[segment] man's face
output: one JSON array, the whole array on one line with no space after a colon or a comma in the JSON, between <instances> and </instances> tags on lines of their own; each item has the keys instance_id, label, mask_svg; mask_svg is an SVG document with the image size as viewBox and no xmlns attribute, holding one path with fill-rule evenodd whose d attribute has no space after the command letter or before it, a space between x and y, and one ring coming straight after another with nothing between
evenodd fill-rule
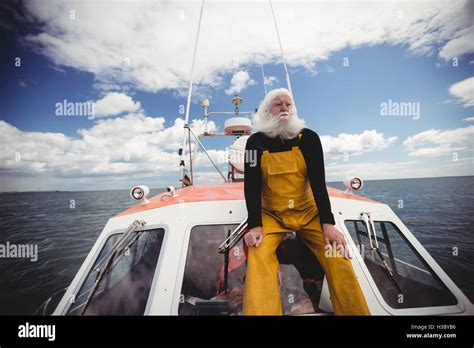
<instances>
[{"instance_id":1,"label":"man's face","mask_svg":"<svg viewBox=\"0 0 474 348\"><path fill-rule=\"evenodd\" d=\"M269 113L273 116L282 119L289 119L293 114L293 103L291 97L286 94L280 94L275 96L271 102L269 109Z\"/></svg>"}]
</instances>

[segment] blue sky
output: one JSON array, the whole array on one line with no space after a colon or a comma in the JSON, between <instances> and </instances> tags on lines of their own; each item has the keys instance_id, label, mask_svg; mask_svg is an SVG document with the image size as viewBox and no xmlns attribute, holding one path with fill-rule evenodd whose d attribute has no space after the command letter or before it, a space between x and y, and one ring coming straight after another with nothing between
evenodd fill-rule
<instances>
[{"instance_id":1,"label":"blue sky","mask_svg":"<svg viewBox=\"0 0 474 348\"><path fill-rule=\"evenodd\" d=\"M158 21L156 32L177 33L148 44L132 18L126 6L104 20L104 28L96 29L90 24L98 13L94 5L46 1L26 3L24 9L11 5L9 10L30 15L1 20L3 33L1 55L0 120L2 127L1 191L114 189L126 188L141 182L155 188L177 183L178 169L177 145L181 142L182 124L176 123L181 105L185 105L193 42L199 4L180 4L175 8L155 6L147 11L137 9L145 22L147 13L155 11L157 18L175 13L188 24L186 28L172 21ZM474 48L468 39L474 35L473 25L464 18L470 3L459 1L450 7L438 2L423 8L412 8L381 6L381 13L394 22L381 21L379 27L386 31L377 36L377 23L365 31L351 33L362 26L357 20L333 31L331 41L320 33L301 37L300 32L325 31L325 26L311 27L312 16L297 21L302 26L299 30L293 16L299 18L315 4L309 3L300 8L287 3L278 4L275 11L279 17L288 16L289 24L281 23L282 40L290 43L285 47L296 105L306 124L320 135L325 152L327 181L338 181L351 174L370 179L473 175ZM191 119L200 118L202 111L199 103L204 96L211 99L211 111L231 111L232 86L245 101L240 110L254 110L264 96L260 64L273 82L268 88L286 87L284 73L277 47L267 45L275 33L253 37L251 32L238 32L243 41L229 46L228 40L238 28L223 29L229 31L213 38L212 16L225 17L227 9L221 4L211 3L205 14L196 64L196 91L190 111ZM55 104L63 101L100 103L101 117L58 117L55 113ZM408 116L381 116L381 103L390 101L418 103L421 112L418 120ZM231 138L219 138L205 141L222 168L226 168L224 152ZM205 182L220 180L206 161L201 159L197 181ZM123 35L103 32L117 25L117 17L129 20L130 30L122 23ZM356 11L371 20L371 9L359 5ZM214 118L215 130L223 131L224 118ZM262 3L248 3L249 7L265 13ZM344 15L337 9L331 10L327 3L327 16ZM313 48L309 47L314 37L322 39ZM126 48L116 59L117 46ZM15 66L15 57L21 57L21 67ZM193 124L197 132L202 128L202 122ZM123 64L123 56L130 60L130 66ZM414 30L424 21L423 30ZM208 46L213 41L218 48Z\"/></svg>"}]
</instances>

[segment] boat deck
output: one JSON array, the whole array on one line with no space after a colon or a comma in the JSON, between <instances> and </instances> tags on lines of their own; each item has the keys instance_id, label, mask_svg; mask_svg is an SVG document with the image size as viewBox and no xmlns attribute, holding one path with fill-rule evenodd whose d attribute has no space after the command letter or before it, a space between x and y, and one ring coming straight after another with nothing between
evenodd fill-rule
<instances>
[{"instance_id":1,"label":"boat deck","mask_svg":"<svg viewBox=\"0 0 474 348\"><path fill-rule=\"evenodd\" d=\"M169 192L164 192L149 199L150 203L144 204L136 205L116 215L120 216L139 212L174 204L196 202L216 201L235 200L244 200L244 182L229 182L225 183L194 185L175 190L176 195L172 198ZM333 198L340 198L367 202L376 203L382 203L368 198L353 194L354 195L346 194L341 190L327 186L329 196Z\"/></svg>"}]
</instances>

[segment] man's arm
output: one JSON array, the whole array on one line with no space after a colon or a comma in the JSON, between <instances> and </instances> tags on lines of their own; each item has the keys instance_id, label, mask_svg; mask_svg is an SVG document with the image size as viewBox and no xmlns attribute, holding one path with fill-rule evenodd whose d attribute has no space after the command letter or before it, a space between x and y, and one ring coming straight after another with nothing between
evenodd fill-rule
<instances>
[{"instance_id":1,"label":"man's arm","mask_svg":"<svg viewBox=\"0 0 474 348\"><path fill-rule=\"evenodd\" d=\"M261 185L260 156L259 152L252 138L249 138L246 145L245 156L244 192L248 215L248 228L250 229L255 227L262 226L261 215Z\"/></svg>"},{"instance_id":2,"label":"man's arm","mask_svg":"<svg viewBox=\"0 0 474 348\"><path fill-rule=\"evenodd\" d=\"M312 190L319 212L321 224L328 224L335 225L334 217L331 211L331 206L326 186L325 177L324 159L322 146L318 134L311 130L306 128L301 139L301 149L306 162L308 175Z\"/></svg>"}]
</instances>

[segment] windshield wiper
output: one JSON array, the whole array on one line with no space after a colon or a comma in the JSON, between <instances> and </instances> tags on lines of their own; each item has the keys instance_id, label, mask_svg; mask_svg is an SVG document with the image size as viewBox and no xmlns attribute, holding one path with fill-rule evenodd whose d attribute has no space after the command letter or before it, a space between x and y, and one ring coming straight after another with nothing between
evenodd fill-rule
<instances>
[{"instance_id":1,"label":"windshield wiper","mask_svg":"<svg viewBox=\"0 0 474 348\"><path fill-rule=\"evenodd\" d=\"M100 271L84 304L84 306L80 314L83 315L87 309L101 281L104 276L111 268L114 260L117 255L129 245L131 244L131 242L124 245L131 235L136 232L143 232L144 230L137 231L138 227L142 227L147 223L142 220L135 220L127 229L121 237L114 244L111 249L109 253L110 255L106 261L104 267Z\"/></svg>"},{"instance_id":2,"label":"windshield wiper","mask_svg":"<svg viewBox=\"0 0 474 348\"><path fill-rule=\"evenodd\" d=\"M374 249L382 262L380 265L381 267L398 290L400 294L404 294L400 286L396 280L391 268L389 266L379 248L377 236L374 224L370 216L370 212L364 212L360 214L362 215L367 229L369 242L372 253L373 253ZM372 242L372 238L371 229L374 235L375 247Z\"/></svg>"}]
</instances>

